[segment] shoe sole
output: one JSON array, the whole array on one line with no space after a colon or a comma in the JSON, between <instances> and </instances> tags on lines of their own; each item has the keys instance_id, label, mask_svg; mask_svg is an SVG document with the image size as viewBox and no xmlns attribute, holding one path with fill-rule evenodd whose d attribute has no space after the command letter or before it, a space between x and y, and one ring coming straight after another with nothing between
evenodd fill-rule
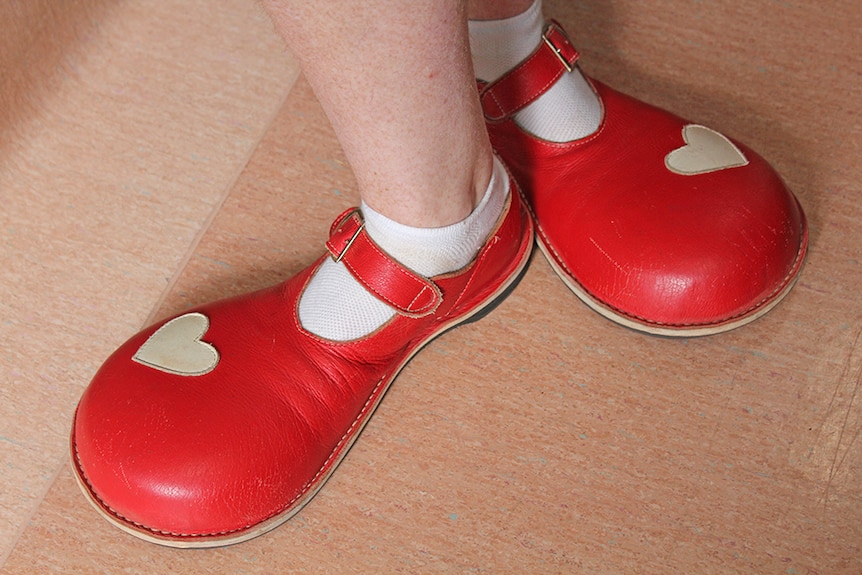
<instances>
[{"instance_id":1,"label":"shoe sole","mask_svg":"<svg viewBox=\"0 0 862 575\"><path fill-rule=\"evenodd\" d=\"M708 324L672 325L655 322L625 314L594 297L558 263L553 255L553 249L545 244L544 235L538 225L537 244L556 274L577 297L593 310L608 319L627 328L652 335L676 338L698 337L719 334L741 327L756 320L769 312L783 300L792 289L797 281L805 259L808 243L808 233L805 215L799 208L802 215L800 245L793 266L780 286L769 295L744 313L721 321Z\"/></svg>"},{"instance_id":2,"label":"shoe sole","mask_svg":"<svg viewBox=\"0 0 862 575\"><path fill-rule=\"evenodd\" d=\"M333 474L348 453L399 374L415 355L438 337L459 326L478 321L493 311L515 288L525 274L531 259L532 246L535 242L535 226L528 216L528 229L524 241L527 246L521 260L509 278L492 294L468 313L443 325L420 344L401 362L386 381L381 382L382 390L375 389L367 406L346 432L341 444L334 447L335 458L327 470L312 481L312 485L287 510L241 532L222 536L161 534L148 527L130 521L115 513L90 489L79 463L74 434L74 421L71 439L72 467L76 481L89 502L110 523L123 531L145 541L173 548L211 548L237 544L257 537L275 529L293 517L309 503ZM329 465L328 460L323 467Z\"/></svg>"}]
</instances>

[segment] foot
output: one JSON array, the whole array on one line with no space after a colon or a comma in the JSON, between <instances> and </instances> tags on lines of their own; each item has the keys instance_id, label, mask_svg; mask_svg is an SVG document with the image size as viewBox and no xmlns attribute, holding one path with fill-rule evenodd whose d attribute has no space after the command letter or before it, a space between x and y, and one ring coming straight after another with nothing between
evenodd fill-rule
<instances>
[{"instance_id":1,"label":"foot","mask_svg":"<svg viewBox=\"0 0 862 575\"><path fill-rule=\"evenodd\" d=\"M509 166L524 191L536 221L539 244L557 274L580 299L607 318L636 330L668 336L692 336L718 333L744 325L765 314L788 294L799 274L807 247L807 228L804 214L797 200L766 161L749 148L709 128L682 119L620 93L582 75L577 66L578 53L557 23L550 23L535 51L509 72L481 86L481 99L493 147ZM518 121L519 114L559 82L576 75L588 81L603 113L595 131L566 142L557 142L538 135Z\"/></svg>"},{"instance_id":2,"label":"foot","mask_svg":"<svg viewBox=\"0 0 862 575\"><path fill-rule=\"evenodd\" d=\"M130 339L106 361L82 397L76 413L71 442L75 474L86 496L111 523L142 539L174 547L212 547L244 541L276 527L299 511L318 491L348 451L400 370L427 343L450 328L478 318L509 292L526 266L533 240L533 224L518 192L509 194L503 212L478 254L460 270L432 277L422 276L391 257L368 235L358 210L345 211L333 225L325 256L283 284L268 289L203 306L153 326ZM300 325L299 303L317 271L333 259L345 265L357 282L394 311L393 316L370 333L345 342L317 336Z\"/></svg>"}]
</instances>

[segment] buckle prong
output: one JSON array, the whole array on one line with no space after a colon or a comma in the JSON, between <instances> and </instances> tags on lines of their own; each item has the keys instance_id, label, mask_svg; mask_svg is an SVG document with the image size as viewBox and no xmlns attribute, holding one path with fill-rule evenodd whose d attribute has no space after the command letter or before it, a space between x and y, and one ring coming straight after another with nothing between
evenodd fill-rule
<instances>
[{"instance_id":1,"label":"buckle prong","mask_svg":"<svg viewBox=\"0 0 862 575\"><path fill-rule=\"evenodd\" d=\"M560 49L549 39L548 34L551 30L551 26L549 26L547 30L543 33L542 38L545 44L552 50L568 73L571 73L573 70L573 66L569 64L569 63L563 55Z\"/></svg>"},{"instance_id":2,"label":"buckle prong","mask_svg":"<svg viewBox=\"0 0 862 575\"><path fill-rule=\"evenodd\" d=\"M355 241L364 228L366 222L362 221L345 246L340 252L336 258L333 253L332 257L335 263L339 263L342 259L348 250L352 245Z\"/></svg>"}]
</instances>

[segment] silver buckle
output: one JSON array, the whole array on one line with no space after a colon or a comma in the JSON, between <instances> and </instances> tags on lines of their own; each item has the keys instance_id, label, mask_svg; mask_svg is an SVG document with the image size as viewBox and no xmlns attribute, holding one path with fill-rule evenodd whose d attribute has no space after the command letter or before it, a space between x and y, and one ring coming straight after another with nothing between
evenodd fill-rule
<instances>
[{"instance_id":1,"label":"silver buckle","mask_svg":"<svg viewBox=\"0 0 862 575\"><path fill-rule=\"evenodd\" d=\"M542 35L542 39L547 46L551 49L568 73L573 72L573 68L568 62L562 54L560 49L555 45L552 42L548 37L546 31ZM550 30L557 27L552 24L546 30Z\"/></svg>"},{"instance_id":2,"label":"silver buckle","mask_svg":"<svg viewBox=\"0 0 862 575\"><path fill-rule=\"evenodd\" d=\"M348 250L352 245L355 241L364 228L366 222L362 221L360 225L354 233L350 239L347 244L340 252L337 258L333 255L331 255L335 263L339 263L342 259Z\"/></svg>"}]
</instances>

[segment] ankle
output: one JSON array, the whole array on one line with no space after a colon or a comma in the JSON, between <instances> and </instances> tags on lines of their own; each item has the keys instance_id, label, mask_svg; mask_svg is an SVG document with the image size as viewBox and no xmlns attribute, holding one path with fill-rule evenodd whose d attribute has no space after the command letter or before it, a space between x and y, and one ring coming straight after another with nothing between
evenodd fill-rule
<instances>
[{"instance_id":1,"label":"ankle","mask_svg":"<svg viewBox=\"0 0 862 575\"><path fill-rule=\"evenodd\" d=\"M470 45L476 77L484 81L491 82L503 75L530 55L541 40L543 29L542 0L537 0L525 11L509 18L493 20L470 20L468 24L470 37Z\"/></svg>"},{"instance_id":2,"label":"ankle","mask_svg":"<svg viewBox=\"0 0 862 575\"><path fill-rule=\"evenodd\" d=\"M507 173L500 161L495 159L488 169L489 173L474 205L466 216L453 224L434 227L415 227L402 224L378 212L363 202L361 208L365 221L365 228L371 239L395 259L419 274L429 277L457 270L469 263L484 243L503 210L510 186Z\"/></svg>"},{"instance_id":3,"label":"ankle","mask_svg":"<svg viewBox=\"0 0 862 575\"><path fill-rule=\"evenodd\" d=\"M595 132L601 123L603 110L600 102L588 81L576 67L562 76L533 101L512 115L515 123L523 130L541 139L561 143L583 138ZM540 0L536 0L526 12L507 19L488 21L470 21L471 52L477 77L482 80L493 82L520 64L541 47L544 24Z\"/></svg>"},{"instance_id":4,"label":"ankle","mask_svg":"<svg viewBox=\"0 0 862 575\"><path fill-rule=\"evenodd\" d=\"M504 210L510 189L508 173L498 160L494 160L489 177L481 198L466 218L448 226L430 228L412 227L395 221L364 204L361 208L365 221L365 232L387 254L404 266L423 276L430 277L459 270L471 262L487 240ZM331 340L344 341L365 336L389 321L396 313L394 309L379 299L353 278L343 263L327 258L318 269L300 299L298 313L300 322L307 331Z\"/></svg>"}]
</instances>

